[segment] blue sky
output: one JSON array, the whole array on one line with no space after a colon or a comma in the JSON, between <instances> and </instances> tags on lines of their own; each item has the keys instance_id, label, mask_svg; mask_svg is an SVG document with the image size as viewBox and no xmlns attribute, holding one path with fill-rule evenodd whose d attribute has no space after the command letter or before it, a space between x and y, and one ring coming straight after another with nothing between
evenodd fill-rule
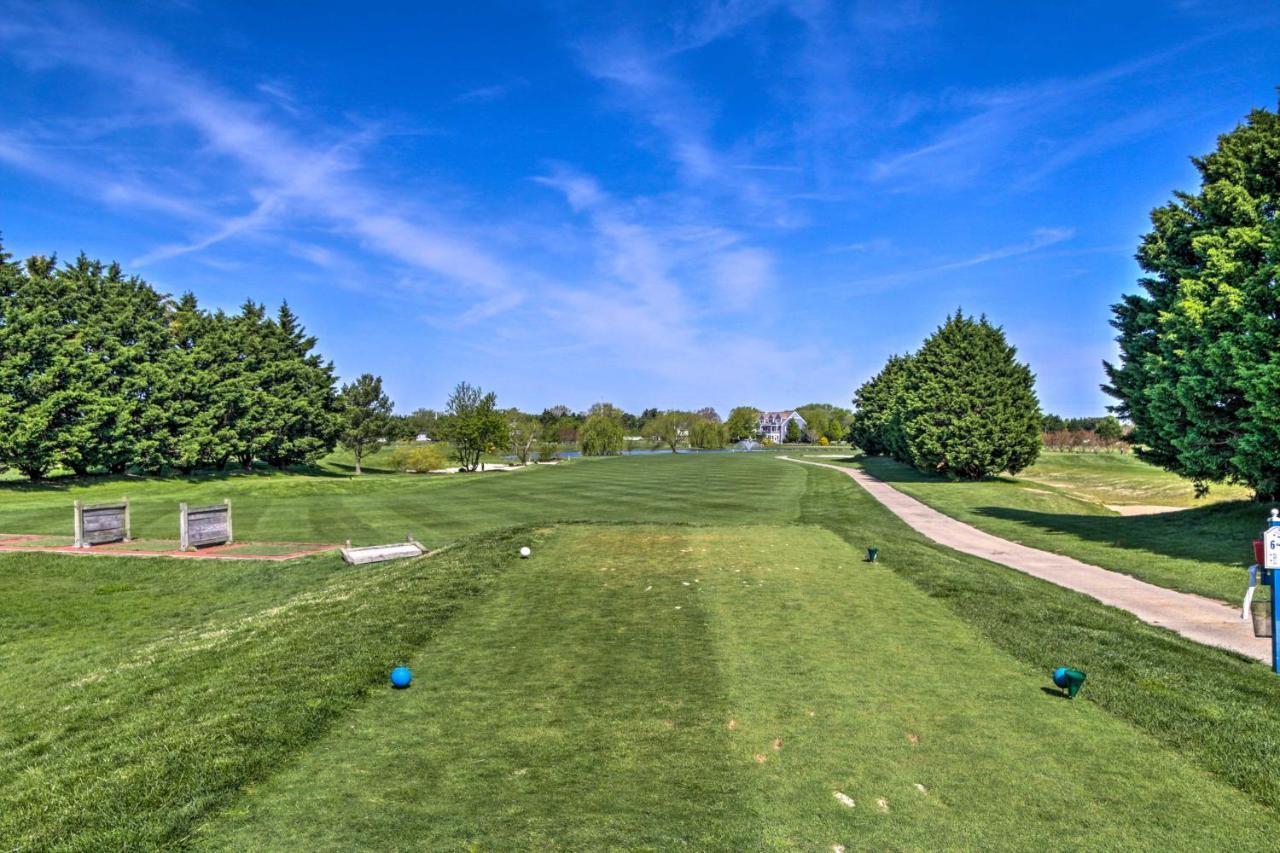
<instances>
[{"instance_id":1,"label":"blue sky","mask_svg":"<svg viewBox=\"0 0 1280 853\"><path fill-rule=\"evenodd\" d=\"M1253 107L1275 108L1280 74L1280 7L1266 2L890 3L465 3L241 4L226 2L0 3L0 227L9 252L112 257L171 294L192 289L206 306L233 309L246 298L293 304L343 377L378 372L401 409L439 405L460 378L498 391L500 403L531 409L609 400L628 409L840 404L893 353L912 349L956 306L999 322L1036 372L1044 408L1070 415L1101 411L1101 360L1114 353L1108 308L1138 277L1132 256L1150 209L1196 181L1188 156L1206 152Z\"/></svg>"}]
</instances>

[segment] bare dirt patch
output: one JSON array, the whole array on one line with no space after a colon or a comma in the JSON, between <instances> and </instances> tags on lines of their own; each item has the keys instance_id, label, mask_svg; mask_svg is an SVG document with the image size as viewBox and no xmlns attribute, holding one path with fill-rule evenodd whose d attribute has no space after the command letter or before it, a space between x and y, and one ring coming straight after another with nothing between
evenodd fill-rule
<instances>
[{"instance_id":1,"label":"bare dirt patch","mask_svg":"<svg viewBox=\"0 0 1280 853\"><path fill-rule=\"evenodd\" d=\"M1131 505L1121 504L1105 504L1106 507L1122 516L1137 516L1168 513L1181 511L1186 508L1160 505L1147 505L1135 504Z\"/></svg>"}]
</instances>

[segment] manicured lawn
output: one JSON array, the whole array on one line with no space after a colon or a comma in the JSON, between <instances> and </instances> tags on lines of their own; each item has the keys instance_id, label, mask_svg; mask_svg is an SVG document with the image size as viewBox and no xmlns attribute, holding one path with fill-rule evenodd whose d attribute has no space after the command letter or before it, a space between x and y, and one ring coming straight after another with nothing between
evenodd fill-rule
<instances>
[{"instance_id":1,"label":"manicured lawn","mask_svg":"<svg viewBox=\"0 0 1280 853\"><path fill-rule=\"evenodd\" d=\"M1132 455L1112 452L1094 453L1054 452L1044 451L1035 465L1020 474L1019 478L1054 486L1075 496L1107 505L1146 505L1188 507L1202 507L1212 503L1250 499L1251 495L1247 488L1230 485L1214 485L1204 498L1196 498L1192 482L1152 465L1143 462Z\"/></svg>"},{"instance_id":2,"label":"manicured lawn","mask_svg":"<svg viewBox=\"0 0 1280 853\"><path fill-rule=\"evenodd\" d=\"M1268 507L1248 501L1223 502L1167 514L1121 516L1092 501L1074 497L1060 489L1024 478L1000 477L974 483L952 481L919 473L913 468L883 457L862 457L850 463L860 465L873 475L946 514L1001 537L1128 574L1154 584L1239 605L1244 593L1247 566L1252 563L1251 541L1264 526Z\"/></svg>"},{"instance_id":3,"label":"manicured lawn","mask_svg":"<svg viewBox=\"0 0 1280 853\"><path fill-rule=\"evenodd\" d=\"M842 474L752 454L611 459L512 474L458 479L275 477L137 483L135 510L168 506L178 491L237 489L237 535L256 500L265 539L295 540L353 514L381 536L404 536L380 520L429 522L451 549L426 559L349 569L331 554L281 564L0 553L0 848L135 849L164 846L372 848L606 846L929 848L942 846L1261 847L1275 830L1280 797L1280 682L1262 665L1195 644L1036 579L936 547L891 516ZM1043 692L1051 667L1074 664L1090 673L1082 698L1070 703ZM66 492L9 490L33 514L61 515ZM408 660L418 679L408 692L386 689L387 669ZM859 562L867 545L881 548L881 565ZM528 542L534 559L514 556Z\"/></svg>"},{"instance_id":4,"label":"manicured lawn","mask_svg":"<svg viewBox=\"0 0 1280 853\"><path fill-rule=\"evenodd\" d=\"M496 536L430 559L349 569L334 555L281 563L112 557L86 558L40 554L0 556L0 849L137 850L177 844L197 821L230 802L243 784L275 772L293 751L316 738L385 678L389 665L410 655L444 625L467 598L483 594L514 557L515 539Z\"/></svg>"},{"instance_id":5,"label":"manicured lawn","mask_svg":"<svg viewBox=\"0 0 1280 853\"><path fill-rule=\"evenodd\" d=\"M1067 702L1043 692L1044 675L1012 661L890 569L863 565L856 550L822 529L803 528L578 527L563 528L422 649L412 662L418 681L407 691L382 690L282 773L252 790L225 816L198 831L200 846L235 850L291 847L312 849L783 848L892 848L1080 846L1181 849L1264 845L1280 827L1275 815L1091 704Z\"/></svg>"},{"instance_id":6,"label":"manicured lawn","mask_svg":"<svg viewBox=\"0 0 1280 853\"><path fill-rule=\"evenodd\" d=\"M403 540L407 533L433 547L479 531L549 520L699 522L792 520L804 479L802 474L762 453L739 465L745 454L659 455L576 461L516 471L453 475L366 474L361 477L257 473L186 479L117 479L36 486L10 483L0 485L0 532L71 535L73 500L98 501L130 496L134 535L149 539L177 539L179 502L206 503L232 499L236 540L367 544Z\"/></svg>"},{"instance_id":7,"label":"manicured lawn","mask_svg":"<svg viewBox=\"0 0 1280 853\"><path fill-rule=\"evenodd\" d=\"M1264 664L1192 642L1087 597L1005 567L937 548L885 510L840 472L808 467L810 479L802 503L801 520L827 528L856 546L879 545L884 564L912 582L1018 660L1040 672L1065 664L1087 671L1089 680L1082 696L1185 755L1274 810L1280 807L1280 679Z\"/></svg>"}]
</instances>

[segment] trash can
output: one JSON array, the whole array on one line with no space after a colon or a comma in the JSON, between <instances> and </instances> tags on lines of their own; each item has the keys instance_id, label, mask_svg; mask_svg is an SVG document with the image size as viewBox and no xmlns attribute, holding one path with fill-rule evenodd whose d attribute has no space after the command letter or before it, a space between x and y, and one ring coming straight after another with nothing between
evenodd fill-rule
<instances>
[{"instance_id":1,"label":"trash can","mask_svg":"<svg viewBox=\"0 0 1280 853\"><path fill-rule=\"evenodd\" d=\"M1272 601L1251 601L1251 613L1255 637L1269 637L1273 636Z\"/></svg>"}]
</instances>

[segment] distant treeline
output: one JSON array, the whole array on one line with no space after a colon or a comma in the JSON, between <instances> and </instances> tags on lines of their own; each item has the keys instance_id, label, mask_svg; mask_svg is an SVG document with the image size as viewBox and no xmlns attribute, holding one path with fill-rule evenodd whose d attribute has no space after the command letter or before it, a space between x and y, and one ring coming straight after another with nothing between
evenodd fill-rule
<instances>
[{"instance_id":1,"label":"distant treeline","mask_svg":"<svg viewBox=\"0 0 1280 853\"><path fill-rule=\"evenodd\" d=\"M1043 443L1047 449L1062 451L1089 451L1114 450L1127 451L1129 446L1126 440L1131 430L1113 416L1063 418L1052 414L1043 416Z\"/></svg>"},{"instance_id":2,"label":"distant treeline","mask_svg":"<svg viewBox=\"0 0 1280 853\"><path fill-rule=\"evenodd\" d=\"M18 264L0 247L0 468L13 468L36 480L59 466L78 473L175 470L186 472L203 467L222 468L233 460L248 468L256 458L278 466L312 461L333 449L340 421L332 366L313 351L316 343L285 303L272 318L262 305L248 300L237 314L202 310L190 292L175 300L112 265L81 257L61 266L51 257L35 257Z\"/></svg>"}]
</instances>

